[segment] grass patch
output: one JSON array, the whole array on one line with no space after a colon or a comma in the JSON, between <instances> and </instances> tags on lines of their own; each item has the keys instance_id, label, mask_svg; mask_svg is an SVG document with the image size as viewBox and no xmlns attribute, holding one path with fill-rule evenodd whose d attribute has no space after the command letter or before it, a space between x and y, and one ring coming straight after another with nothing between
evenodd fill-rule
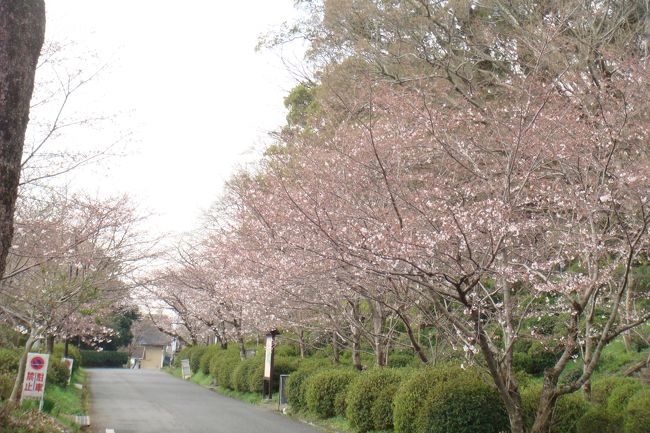
<instances>
[{"instance_id":1,"label":"grass patch","mask_svg":"<svg viewBox=\"0 0 650 433\"><path fill-rule=\"evenodd\" d=\"M309 424L317 426L327 431L332 432L355 433L356 430L350 426L349 422L343 417L338 416L333 418L321 419L308 413L291 414L291 415ZM366 433L393 433L393 430L371 430Z\"/></svg>"},{"instance_id":2,"label":"grass patch","mask_svg":"<svg viewBox=\"0 0 650 433\"><path fill-rule=\"evenodd\" d=\"M213 384L213 378L209 375L204 374L204 373L200 371L198 372L193 374L190 380L193 382L203 386L209 386Z\"/></svg>"},{"instance_id":3,"label":"grass patch","mask_svg":"<svg viewBox=\"0 0 650 433\"><path fill-rule=\"evenodd\" d=\"M219 386L214 389L220 394L234 399L246 402L252 404L260 404L263 400L261 394L258 393L242 392L235 391ZM271 402L275 401L275 405L277 406L277 395Z\"/></svg>"}]
</instances>

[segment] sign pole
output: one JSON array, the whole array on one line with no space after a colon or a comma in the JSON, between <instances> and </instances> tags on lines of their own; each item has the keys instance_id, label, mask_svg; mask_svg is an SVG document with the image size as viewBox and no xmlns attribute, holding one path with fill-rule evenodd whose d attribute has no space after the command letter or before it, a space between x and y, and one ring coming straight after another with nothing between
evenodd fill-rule
<instances>
[{"instance_id":1,"label":"sign pole","mask_svg":"<svg viewBox=\"0 0 650 433\"><path fill-rule=\"evenodd\" d=\"M265 354L264 380L263 397L270 400L272 398L273 386L273 367L274 356L275 336L279 334L279 333L276 329L272 330L266 335Z\"/></svg>"}]
</instances>

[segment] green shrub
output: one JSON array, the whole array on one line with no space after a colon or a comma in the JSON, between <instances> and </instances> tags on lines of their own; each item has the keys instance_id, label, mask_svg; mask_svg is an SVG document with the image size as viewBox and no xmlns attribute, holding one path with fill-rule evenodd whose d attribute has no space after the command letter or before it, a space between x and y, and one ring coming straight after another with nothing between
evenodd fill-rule
<instances>
[{"instance_id":1,"label":"green shrub","mask_svg":"<svg viewBox=\"0 0 650 433\"><path fill-rule=\"evenodd\" d=\"M284 345L279 345L275 347L274 352L274 356L278 357L299 357L300 352L299 351L299 347L295 345L289 344L282 344ZM263 351L263 349L260 350Z\"/></svg>"},{"instance_id":2,"label":"green shrub","mask_svg":"<svg viewBox=\"0 0 650 433\"><path fill-rule=\"evenodd\" d=\"M473 374L473 372L466 372L457 367L440 367L436 368L427 368L415 371L405 378L400 385L394 398L394 412L393 417L395 433L416 433L416 420L418 416L422 402L438 383L447 380L452 377L465 373Z\"/></svg>"},{"instance_id":3,"label":"green shrub","mask_svg":"<svg viewBox=\"0 0 650 433\"><path fill-rule=\"evenodd\" d=\"M325 418L332 417L336 414L335 403L338 394L345 391L357 375L354 371L343 369L333 369L321 371L311 376L305 383L305 391L304 396L306 405L309 411L320 418Z\"/></svg>"},{"instance_id":4,"label":"green shrub","mask_svg":"<svg viewBox=\"0 0 650 433\"><path fill-rule=\"evenodd\" d=\"M584 398L581 392L574 392L576 393L561 396L556 402L552 415L550 433L576 433L578 420L592 407ZM524 414L524 424L528 430L531 428L535 418L541 392L541 385L534 385L523 390L521 394Z\"/></svg>"},{"instance_id":5,"label":"green shrub","mask_svg":"<svg viewBox=\"0 0 650 433\"><path fill-rule=\"evenodd\" d=\"M380 404L375 411L378 417L377 419L373 419L373 407L381 394L384 392L389 392L391 400L402 378L399 372L391 369L377 368L362 372L349 387L346 400L347 401L346 418L354 429L362 433L374 429L378 429L390 419L388 428L392 427L392 404L388 406L389 413L380 413L382 409L386 409L385 404Z\"/></svg>"},{"instance_id":6,"label":"green shrub","mask_svg":"<svg viewBox=\"0 0 650 433\"><path fill-rule=\"evenodd\" d=\"M225 356L218 357L213 357L214 362L211 366L211 373L214 372L213 377L218 385L230 389L234 389L233 382L233 373L240 363L242 362L239 357Z\"/></svg>"},{"instance_id":7,"label":"green shrub","mask_svg":"<svg viewBox=\"0 0 650 433\"><path fill-rule=\"evenodd\" d=\"M261 363L261 359L256 357L244 360L238 364L233 372L232 377L232 383L233 387L236 391L243 392L248 392L250 388L250 378L252 373Z\"/></svg>"},{"instance_id":8,"label":"green shrub","mask_svg":"<svg viewBox=\"0 0 650 433\"><path fill-rule=\"evenodd\" d=\"M64 362L58 358L51 358L48 363L47 379L47 383L56 385L62 387L66 387L69 377L69 372L68 368Z\"/></svg>"},{"instance_id":9,"label":"green shrub","mask_svg":"<svg viewBox=\"0 0 650 433\"><path fill-rule=\"evenodd\" d=\"M607 400L607 408L612 413L622 413L625 409L630 398L638 391L644 387L639 381L622 384L613 389Z\"/></svg>"},{"instance_id":10,"label":"green shrub","mask_svg":"<svg viewBox=\"0 0 650 433\"><path fill-rule=\"evenodd\" d=\"M631 397L624 412L625 421L624 422L624 433L646 433L650 432L650 388L646 388L638 392Z\"/></svg>"},{"instance_id":11,"label":"green shrub","mask_svg":"<svg viewBox=\"0 0 650 433\"><path fill-rule=\"evenodd\" d=\"M0 400L7 400L10 396L14 383L16 376L14 372L14 374L4 373L0 373Z\"/></svg>"},{"instance_id":12,"label":"green shrub","mask_svg":"<svg viewBox=\"0 0 650 433\"><path fill-rule=\"evenodd\" d=\"M264 376L264 361L251 369L249 376L249 392L261 393L263 392Z\"/></svg>"},{"instance_id":13,"label":"green shrub","mask_svg":"<svg viewBox=\"0 0 650 433\"><path fill-rule=\"evenodd\" d=\"M612 394L613 390L621 386L638 383L638 380L629 377L615 376L610 376L595 380L592 384L592 392L591 394L592 402L601 405L606 405L609 397Z\"/></svg>"},{"instance_id":14,"label":"green shrub","mask_svg":"<svg viewBox=\"0 0 650 433\"><path fill-rule=\"evenodd\" d=\"M202 356L208 348L207 346L195 346L190 353L190 359L189 357L190 364L190 368L193 373L197 373L200 368L200 361Z\"/></svg>"},{"instance_id":15,"label":"green shrub","mask_svg":"<svg viewBox=\"0 0 650 433\"><path fill-rule=\"evenodd\" d=\"M279 388L279 381L280 375L287 375L292 373L298 369L300 359L276 356L274 358L273 381L272 379L273 392L278 392ZM264 374L264 363L262 362L252 371L249 380L250 392L263 392Z\"/></svg>"},{"instance_id":16,"label":"green shrub","mask_svg":"<svg viewBox=\"0 0 650 433\"><path fill-rule=\"evenodd\" d=\"M393 403L394 397L399 387L399 384L393 384L386 387L380 391L371 409L371 416L374 423L374 428L378 430L388 430L393 428Z\"/></svg>"},{"instance_id":17,"label":"green shrub","mask_svg":"<svg viewBox=\"0 0 650 433\"><path fill-rule=\"evenodd\" d=\"M68 346L68 358L72 358L74 360L73 367L73 371L81 365L81 353L79 349L70 343ZM54 347L52 358L60 360L64 357L65 348L64 343L57 343Z\"/></svg>"},{"instance_id":18,"label":"green shrub","mask_svg":"<svg viewBox=\"0 0 650 433\"><path fill-rule=\"evenodd\" d=\"M207 346L207 348L199 358L199 371L204 372L202 374L209 375L210 371L210 363L213 356L219 356L219 352L223 352L225 351L216 345L210 345L212 346Z\"/></svg>"},{"instance_id":19,"label":"green shrub","mask_svg":"<svg viewBox=\"0 0 650 433\"><path fill-rule=\"evenodd\" d=\"M186 346L177 354L175 355L173 363L173 366L177 368L181 367L181 361L184 359L190 359L191 353L196 346Z\"/></svg>"},{"instance_id":20,"label":"green shrub","mask_svg":"<svg viewBox=\"0 0 650 433\"><path fill-rule=\"evenodd\" d=\"M305 398L306 383L308 378L314 374L319 370L318 366L310 364L301 366L298 370L290 374L287 383L287 397L293 411L298 412L304 410L307 406Z\"/></svg>"},{"instance_id":21,"label":"green shrub","mask_svg":"<svg viewBox=\"0 0 650 433\"><path fill-rule=\"evenodd\" d=\"M108 351L101 351L81 350L81 367L95 367L114 368L121 367L127 364L129 359L128 354L124 352Z\"/></svg>"},{"instance_id":22,"label":"green shrub","mask_svg":"<svg viewBox=\"0 0 650 433\"><path fill-rule=\"evenodd\" d=\"M334 401L334 407L335 415L341 417L345 417L347 409L347 395L349 390L349 386L342 391L337 394Z\"/></svg>"},{"instance_id":23,"label":"green shrub","mask_svg":"<svg viewBox=\"0 0 650 433\"><path fill-rule=\"evenodd\" d=\"M388 366L396 368L407 367L412 365L416 362L414 355L402 353L390 353L388 360Z\"/></svg>"},{"instance_id":24,"label":"green shrub","mask_svg":"<svg viewBox=\"0 0 650 433\"><path fill-rule=\"evenodd\" d=\"M611 414L601 407L597 407L589 410L578 420L576 428L577 433L622 433L622 417Z\"/></svg>"},{"instance_id":25,"label":"green shrub","mask_svg":"<svg viewBox=\"0 0 650 433\"><path fill-rule=\"evenodd\" d=\"M585 399L582 392L578 391L575 393L564 395L557 400L553 414L550 433L577 433L577 422L584 414L590 410L591 406Z\"/></svg>"},{"instance_id":26,"label":"green shrub","mask_svg":"<svg viewBox=\"0 0 650 433\"><path fill-rule=\"evenodd\" d=\"M0 374L16 374L18 370L18 367L22 351L19 349L14 349L0 348Z\"/></svg>"},{"instance_id":27,"label":"green shrub","mask_svg":"<svg viewBox=\"0 0 650 433\"><path fill-rule=\"evenodd\" d=\"M497 391L474 375L458 375L452 379L437 383L433 389L422 403L416 422L416 432L431 433L498 433L509 429L509 420Z\"/></svg>"}]
</instances>

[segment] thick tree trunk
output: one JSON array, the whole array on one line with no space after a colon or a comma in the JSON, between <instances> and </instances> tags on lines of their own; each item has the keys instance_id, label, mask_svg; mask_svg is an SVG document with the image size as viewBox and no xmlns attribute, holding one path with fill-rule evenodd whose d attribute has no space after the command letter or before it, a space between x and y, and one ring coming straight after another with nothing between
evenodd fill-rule
<instances>
[{"instance_id":1,"label":"thick tree trunk","mask_svg":"<svg viewBox=\"0 0 650 433\"><path fill-rule=\"evenodd\" d=\"M25 344L24 350L19 363L19 367L11 394L9 400L13 402L18 403L20 399L20 395L23 383L23 379L25 372L27 357L33 346L36 340L34 331L32 331Z\"/></svg>"},{"instance_id":2,"label":"thick tree trunk","mask_svg":"<svg viewBox=\"0 0 650 433\"><path fill-rule=\"evenodd\" d=\"M373 301L369 301L370 308L373 327L373 343L375 355L375 364L378 366L387 366L386 339L384 334L386 318L381 305L377 302Z\"/></svg>"},{"instance_id":3,"label":"thick tree trunk","mask_svg":"<svg viewBox=\"0 0 650 433\"><path fill-rule=\"evenodd\" d=\"M547 384L548 378L545 377L545 384L540 397L538 408L533 426L532 425L531 433L545 433L549 432L554 406L555 408L555 402L557 398L555 394L555 384Z\"/></svg>"},{"instance_id":4,"label":"thick tree trunk","mask_svg":"<svg viewBox=\"0 0 650 433\"><path fill-rule=\"evenodd\" d=\"M625 325L629 325L633 322L632 318L634 314L632 297L634 284L630 276L630 282L628 286L628 290L626 291L624 308L623 321ZM623 333L623 339L625 348L627 352L632 352L632 336L631 329Z\"/></svg>"},{"instance_id":5,"label":"thick tree trunk","mask_svg":"<svg viewBox=\"0 0 650 433\"><path fill-rule=\"evenodd\" d=\"M4 274L7 256L13 237L13 219L20 176L21 162L26 129L29 118L30 102L33 90L35 70L44 38L45 26L45 8L43 0L0 0L0 277Z\"/></svg>"},{"instance_id":6,"label":"thick tree trunk","mask_svg":"<svg viewBox=\"0 0 650 433\"><path fill-rule=\"evenodd\" d=\"M51 354L52 354L54 350L55 338L53 335L48 335L46 339L46 353Z\"/></svg>"},{"instance_id":7,"label":"thick tree trunk","mask_svg":"<svg viewBox=\"0 0 650 433\"><path fill-rule=\"evenodd\" d=\"M361 340L360 331L354 325L352 328L352 363L354 368L358 370L362 370L362 365L360 353Z\"/></svg>"},{"instance_id":8,"label":"thick tree trunk","mask_svg":"<svg viewBox=\"0 0 650 433\"><path fill-rule=\"evenodd\" d=\"M361 332L359 328L361 325L361 319L359 309L359 303L356 299L355 301L348 301L351 307L352 321L350 322L351 338L351 351L353 367L358 370L362 370L362 365L360 353L361 345Z\"/></svg>"}]
</instances>

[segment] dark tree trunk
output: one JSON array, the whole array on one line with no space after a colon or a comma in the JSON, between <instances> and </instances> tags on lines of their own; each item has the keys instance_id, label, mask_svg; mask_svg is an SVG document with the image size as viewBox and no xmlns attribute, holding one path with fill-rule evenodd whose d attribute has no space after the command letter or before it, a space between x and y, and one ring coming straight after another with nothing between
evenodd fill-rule
<instances>
[{"instance_id":1,"label":"dark tree trunk","mask_svg":"<svg viewBox=\"0 0 650 433\"><path fill-rule=\"evenodd\" d=\"M306 355L306 350L304 336L304 330L301 329L298 335L299 346L300 356L301 359L304 359Z\"/></svg>"},{"instance_id":2,"label":"dark tree trunk","mask_svg":"<svg viewBox=\"0 0 650 433\"><path fill-rule=\"evenodd\" d=\"M26 363L28 355L32 348L36 340L34 331L32 330L25 344L23 353L20 359L19 367L11 394L9 400L10 401L17 403L20 401L21 394L21 390L23 385L23 378L25 374Z\"/></svg>"},{"instance_id":3,"label":"dark tree trunk","mask_svg":"<svg viewBox=\"0 0 650 433\"><path fill-rule=\"evenodd\" d=\"M0 276L4 275L7 256L13 237L13 219L20 176L21 162L26 129L29 118L30 102L33 90L35 70L44 38L45 26L45 11L44 0L0 0Z\"/></svg>"},{"instance_id":4,"label":"dark tree trunk","mask_svg":"<svg viewBox=\"0 0 650 433\"><path fill-rule=\"evenodd\" d=\"M51 354L53 353L54 349L55 337L52 335L48 335L46 339L46 353Z\"/></svg>"},{"instance_id":5,"label":"dark tree trunk","mask_svg":"<svg viewBox=\"0 0 650 433\"><path fill-rule=\"evenodd\" d=\"M332 341L333 355L333 359L335 364L339 364L340 362L340 354L337 335L336 331L332 331Z\"/></svg>"}]
</instances>

